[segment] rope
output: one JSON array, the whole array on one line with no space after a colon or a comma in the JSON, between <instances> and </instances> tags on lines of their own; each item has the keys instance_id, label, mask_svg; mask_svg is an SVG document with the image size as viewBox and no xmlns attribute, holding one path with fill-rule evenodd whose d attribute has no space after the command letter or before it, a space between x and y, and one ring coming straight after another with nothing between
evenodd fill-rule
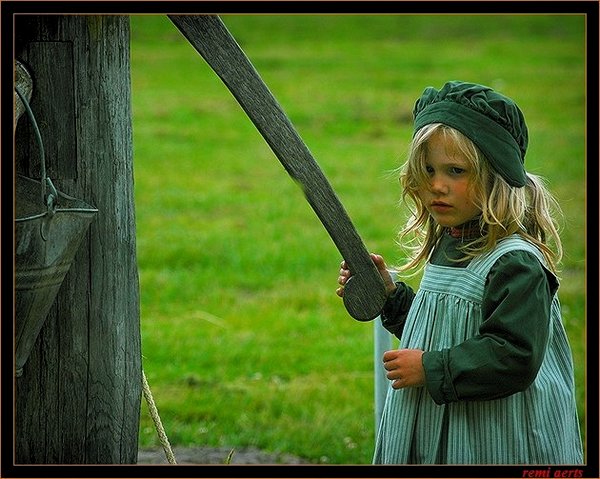
<instances>
[{"instance_id":1,"label":"rope","mask_svg":"<svg viewBox=\"0 0 600 479\"><path fill-rule=\"evenodd\" d=\"M146 377L145 373L142 369L142 377L143 393L149 408L149 411L155 425L159 439L162 445L169 464L177 464L175 457L166 434L163 426L148 383Z\"/></svg>"}]
</instances>

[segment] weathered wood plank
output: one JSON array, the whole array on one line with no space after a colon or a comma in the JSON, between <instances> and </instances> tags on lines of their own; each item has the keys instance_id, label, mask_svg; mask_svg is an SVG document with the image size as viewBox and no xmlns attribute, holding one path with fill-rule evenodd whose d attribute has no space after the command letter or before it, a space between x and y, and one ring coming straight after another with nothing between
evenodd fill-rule
<instances>
[{"instance_id":1,"label":"weathered wood plank","mask_svg":"<svg viewBox=\"0 0 600 479\"><path fill-rule=\"evenodd\" d=\"M78 251L21 377L16 379L16 463L115 464L137 462L141 393L141 352L139 294L136 252L129 56L129 18L124 16L48 15L16 16L16 58L28 51L29 68L35 79L62 69L59 88L52 87L49 95L41 95L33 88L37 115L52 117L44 138L46 150L56 154L53 170L60 178L52 178L57 189L97 207L99 211ZM45 47L62 52L54 58L59 64L50 65ZM16 166L19 171L29 171L29 158L23 157ZM48 87L56 78L46 78L39 83ZM17 145L33 142L32 138L21 137ZM19 126L16 136L28 134Z\"/></svg>"},{"instance_id":2,"label":"weathered wood plank","mask_svg":"<svg viewBox=\"0 0 600 479\"><path fill-rule=\"evenodd\" d=\"M346 286L344 300L345 307L353 318L363 321L374 319L381 311L386 297L384 283L355 227L318 164L282 109L256 70L218 16L214 15L169 15L170 19L206 61L229 89L289 174L302 188L306 198L352 271L353 276Z\"/></svg>"},{"instance_id":3,"label":"weathered wood plank","mask_svg":"<svg viewBox=\"0 0 600 479\"><path fill-rule=\"evenodd\" d=\"M35 109L40 119L38 123L44 141L47 173L53 180L64 179L73 179L77 178L75 123L75 95L73 81L73 48L71 42L57 42L46 41L28 43L21 60L28 64L36 65L36 69L46 73L35 78L35 93L30 106ZM38 177L40 172L39 155L35 144L21 142L16 152L20 163L26 161L31 163L29 176ZM23 119L20 128L29 129L31 124ZM49 102L46 98L60 98L61 101ZM30 161L23 159L28 157ZM25 138L30 136L26 133Z\"/></svg>"}]
</instances>

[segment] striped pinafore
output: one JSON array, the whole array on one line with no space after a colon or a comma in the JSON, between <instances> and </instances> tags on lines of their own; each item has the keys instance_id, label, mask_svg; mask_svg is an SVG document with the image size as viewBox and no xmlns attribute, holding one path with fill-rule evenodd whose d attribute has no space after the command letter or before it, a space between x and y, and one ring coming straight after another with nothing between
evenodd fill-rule
<instances>
[{"instance_id":1,"label":"striped pinafore","mask_svg":"<svg viewBox=\"0 0 600 479\"><path fill-rule=\"evenodd\" d=\"M486 401L462 401L441 405L435 404L425 387L398 389L389 389L376 443L373 463L388 464L583 464L582 450L574 396L573 364L570 349L562 322L559 302L556 294L551 306L550 331L545 357L535 380L526 390L501 399ZM526 250L536 255L544 265L544 260L538 249L518 236L514 235L500 242L495 250L473 261L465 268L449 267L427 263L419 290L415 297L402 334L401 347L429 351L450 348L477 334L482 321L481 306L485 280L491 268L500 256L512 250Z\"/></svg>"}]
</instances>

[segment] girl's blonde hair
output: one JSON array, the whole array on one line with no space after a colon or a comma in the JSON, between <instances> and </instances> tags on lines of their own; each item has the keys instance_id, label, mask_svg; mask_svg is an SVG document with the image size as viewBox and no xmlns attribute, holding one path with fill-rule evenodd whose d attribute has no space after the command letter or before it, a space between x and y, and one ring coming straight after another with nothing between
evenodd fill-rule
<instances>
[{"instance_id":1,"label":"girl's blonde hair","mask_svg":"<svg viewBox=\"0 0 600 479\"><path fill-rule=\"evenodd\" d=\"M512 187L491 168L488 161L472 141L457 130L439 123L427 125L417 131L410 146L408 159L400 169L400 181L402 188L402 202L409 204L410 215L404 228L399 234L399 243L410 251L408 262L399 268L403 271L415 270L427 260L436 243L444 232L445 228L434 221L418 195L421 190L428 187L429 177L427 170L426 145L429 138L436 132L442 135L446 141L451 141L468 162L471 175L469 185L475 204L481 211L478 222L483 235L462 245L465 260L491 251L499 240L515 233L537 246L543 254L549 268L555 273L562 256L562 246L555 217L562 214L558 203L546 187L541 177L527 173L527 184L520 188ZM413 208L407 200L413 203Z\"/></svg>"}]
</instances>

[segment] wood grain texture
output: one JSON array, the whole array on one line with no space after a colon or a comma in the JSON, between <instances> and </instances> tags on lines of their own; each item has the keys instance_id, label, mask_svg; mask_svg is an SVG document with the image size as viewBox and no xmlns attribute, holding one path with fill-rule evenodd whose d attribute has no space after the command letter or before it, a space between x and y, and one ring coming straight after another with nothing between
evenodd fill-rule
<instances>
[{"instance_id":1,"label":"wood grain texture","mask_svg":"<svg viewBox=\"0 0 600 479\"><path fill-rule=\"evenodd\" d=\"M97 207L99 211L80 247L20 378L16 379L15 459L18 464L62 463L67 464L136 464L141 400L141 352L139 294L136 249L129 57L129 16L47 15L16 15L15 34L15 55L26 57L35 81L31 105L39 120L50 164L49 173L57 189ZM38 157L22 154L17 160L16 170L36 176L31 164ZM16 145L35 144L28 131L18 127Z\"/></svg>"},{"instance_id":2,"label":"wood grain texture","mask_svg":"<svg viewBox=\"0 0 600 479\"><path fill-rule=\"evenodd\" d=\"M350 315L360 321L372 320L379 315L386 298L384 283L359 235L344 208L318 164L282 109L256 70L218 16L214 15L170 15L169 18L206 61L229 89L289 174L301 186L307 200L315 212L353 273L345 289L344 304Z\"/></svg>"}]
</instances>

